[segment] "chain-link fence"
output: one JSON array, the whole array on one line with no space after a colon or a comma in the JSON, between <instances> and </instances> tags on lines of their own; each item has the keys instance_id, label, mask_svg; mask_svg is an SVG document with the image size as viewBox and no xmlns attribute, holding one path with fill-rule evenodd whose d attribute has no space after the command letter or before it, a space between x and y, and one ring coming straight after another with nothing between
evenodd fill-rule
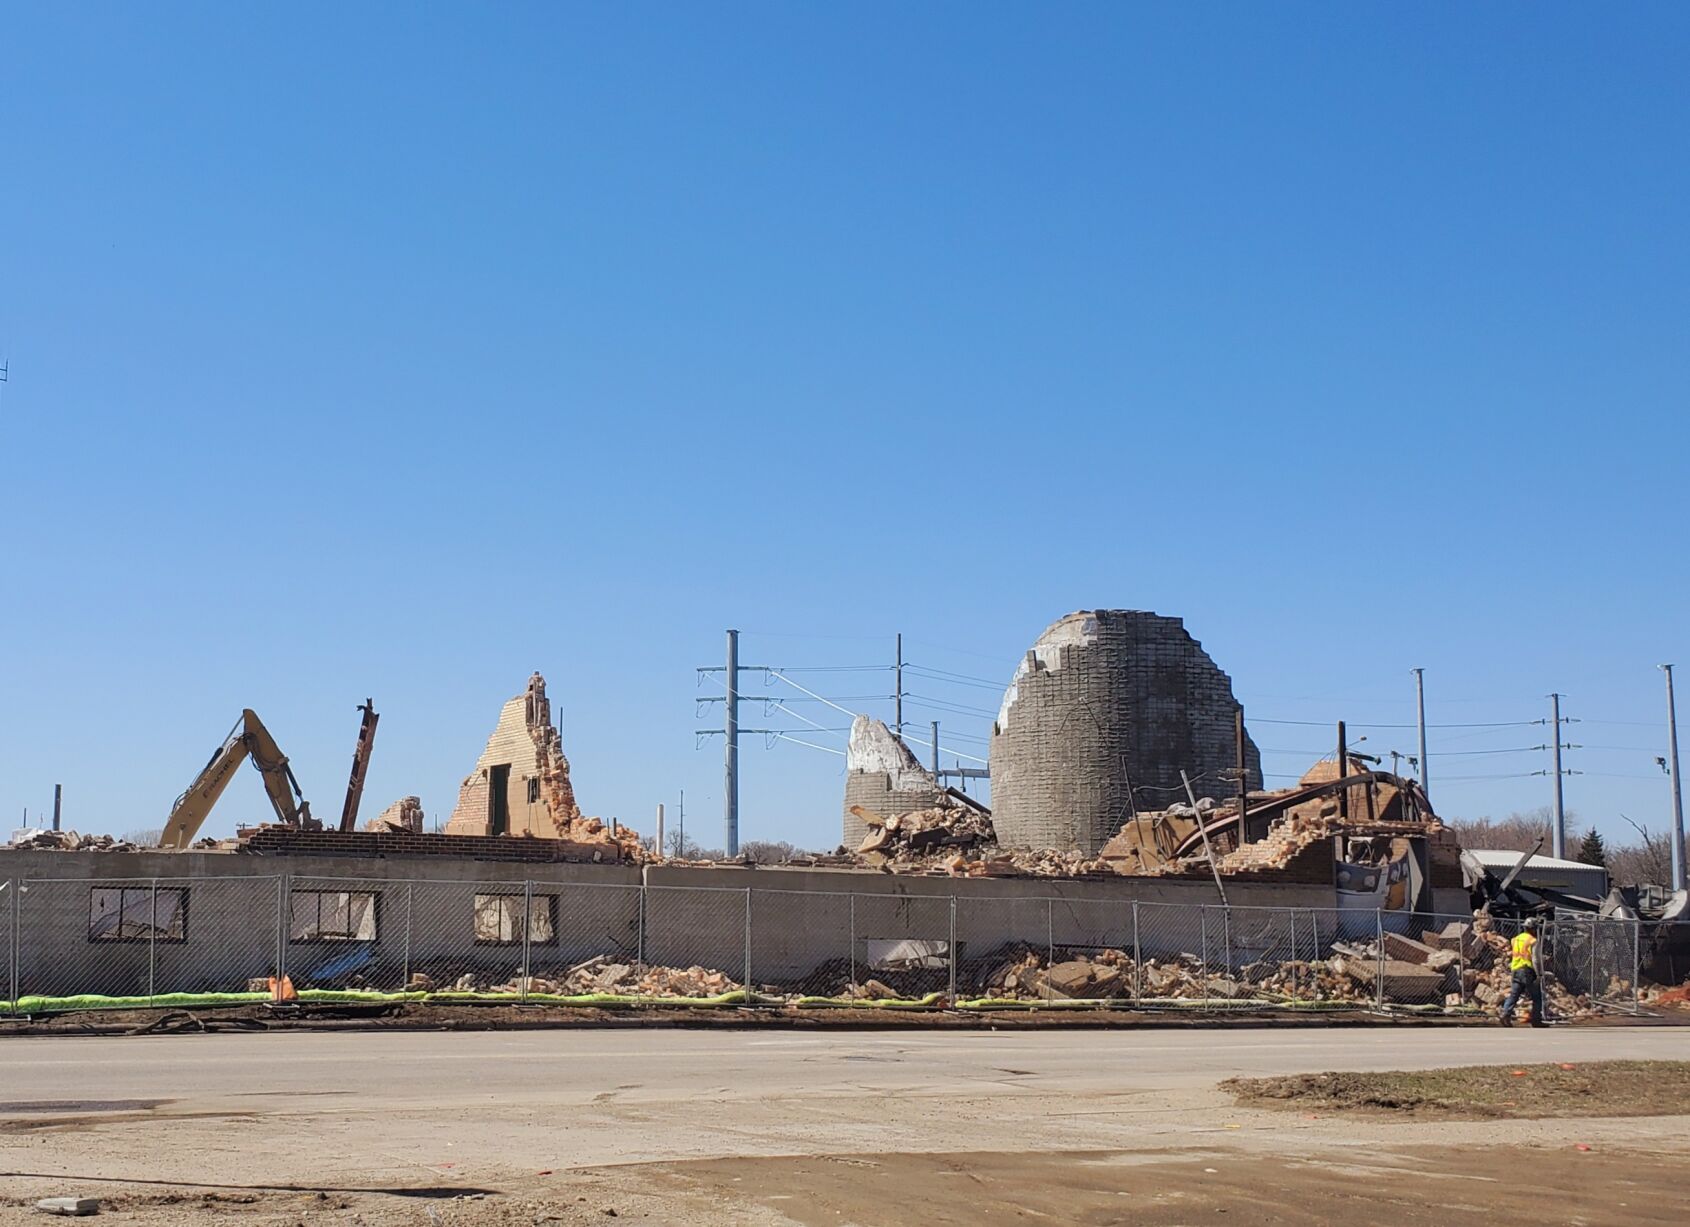
<instances>
[{"instance_id":1,"label":"chain-link fence","mask_svg":"<svg viewBox=\"0 0 1690 1227\"><path fill-rule=\"evenodd\" d=\"M420 880L270 875L163 879L17 879L0 883L0 1012L28 1014L105 1006L212 1005L251 1001L751 1005L989 1009L1107 1007L1153 1010L1318 1010L1497 1012L1509 991L1515 921L1354 909L1228 907L1012 893L993 882L994 893L816 892L784 889L618 885L507 880ZM1541 927L1539 961L1549 1017L1638 1010L1639 925L1561 912Z\"/></svg>"}]
</instances>

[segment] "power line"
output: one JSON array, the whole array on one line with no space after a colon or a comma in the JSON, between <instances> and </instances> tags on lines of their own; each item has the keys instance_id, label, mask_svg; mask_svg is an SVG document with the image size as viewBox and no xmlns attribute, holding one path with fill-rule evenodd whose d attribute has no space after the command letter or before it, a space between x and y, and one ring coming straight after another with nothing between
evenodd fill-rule
<instances>
[{"instance_id":1,"label":"power line","mask_svg":"<svg viewBox=\"0 0 1690 1227\"><path fill-rule=\"evenodd\" d=\"M907 696L913 700L924 701L932 705L947 705L967 714L974 714L989 718L995 718L997 714L995 710L982 709L959 703L951 700L918 694L912 692Z\"/></svg>"},{"instance_id":2,"label":"power line","mask_svg":"<svg viewBox=\"0 0 1690 1227\"><path fill-rule=\"evenodd\" d=\"M990 689L1001 692L1007 688L1006 683L932 668L927 666L906 663L905 669L932 676L936 680L942 680L955 683Z\"/></svg>"},{"instance_id":3,"label":"power line","mask_svg":"<svg viewBox=\"0 0 1690 1227\"><path fill-rule=\"evenodd\" d=\"M1427 729L1488 729L1524 727L1548 724L1546 719L1526 721L1428 724ZM1328 728L1336 722L1328 721L1275 719L1248 716L1246 723ZM1377 723L1353 721L1346 721L1347 727L1374 730L1384 729L1403 730L1413 730L1419 727L1416 723Z\"/></svg>"},{"instance_id":4,"label":"power line","mask_svg":"<svg viewBox=\"0 0 1690 1227\"><path fill-rule=\"evenodd\" d=\"M846 751L831 747L824 746L798 738L784 732L777 732L773 735L778 739L843 757L846 756Z\"/></svg>"},{"instance_id":5,"label":"power line","mask_svg":"<svg viewBox=\"0 0 1690 1227\"><path fill-rule=\"evenodd\" d=\"M780 670L764 666L763 670L766 674L778 678L807 696L854 718L859 714L811 690L788 677Z\"/></svg>"},{"instance_id":6,"label":"power line","mask_svg":"<svg viewBox=\"0 0 1690 1227\"><path fill-rule=\"evenodd\" d=\"M939 749L941 753L949 753L961 758L980 763L988 763L987 759L964 753L941 743ZM906 738L931 747L934 742L929 738L922 738L913 734L906 734Z\"/></svg>"}]
</instances>

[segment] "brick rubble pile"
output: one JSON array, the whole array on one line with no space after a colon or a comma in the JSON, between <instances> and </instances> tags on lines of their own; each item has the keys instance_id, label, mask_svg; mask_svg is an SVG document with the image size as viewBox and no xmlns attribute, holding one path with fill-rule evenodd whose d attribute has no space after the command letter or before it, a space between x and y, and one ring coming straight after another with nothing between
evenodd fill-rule
<instances>
[{"instance_id":1,"label":"brick rubble pile","mask_svg":"<svg viewBox=\"0 0 1690 1227\"><path fill-rule=\"evenodd\" d=\"M657 965L641 966L633 960L621 961L611 956L599 956L550 975L517 976L495 983L468 972L449 985L452 991L576 996L599 995L669 997L713 997L739 988L732 976L719 970L697 966L682 968ZM433 979L422 972L413 975L410 988L428 991L438 987Z\"/></svg>"},{"instance_id":2,"label":"brick rubble pile","mask_svg":"<svg viewBox=\"0 0 1690 1227\"><path fill-rule=\"evenodd\" d=\"M80 835L76 832L43 828L16 839L11 846L19 849L80 851L85 850L94 850L124 852L138 850L139 846L132 842L117 839L108 834L90 835Z\"/></svg>"}]
</instances>

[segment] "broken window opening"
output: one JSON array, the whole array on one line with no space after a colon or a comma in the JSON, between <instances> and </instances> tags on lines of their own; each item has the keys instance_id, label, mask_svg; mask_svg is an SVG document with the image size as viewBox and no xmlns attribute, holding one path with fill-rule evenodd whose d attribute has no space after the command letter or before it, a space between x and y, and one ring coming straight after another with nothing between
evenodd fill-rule
<instances>
[{"instance_id":1,"label":"broken window opening","mask_svg":"<svg viewBox=\"0 0 1690 1227\"><path fill-rule=\"evenodd\" d=\"M527 782L527 797L529 804L537 804L540 800L540 782L538 777L531 777Z\"/></svg>"},{"instance_id":2,"label":"broken window opening","mask_svg":"<svg viewBox=\"0 0 1690 1227\"><path fill-rule=\"evenodd\" d=\"M88 941L115 942L137 941L186 942L187 888L133 887L91 887Z\"/></svg>"},{"instance_id":3,"label":"broken window opening","mask_svg":"<svg viewBox=\"0 0 1690 1227\"><path fill-rule=\"evenodd\" d=\"M378 933L377 918L379 893L375 892L296 890L291 893L289 942L376 942Z\"/></svg>"},{"instance_id":4,"label":"broken window opening","mask_svg":"<svg viewBox=\"0 0 1690 1227\"><path fill-rule=\"evenodd\" d=\"M509 798L508 793L511 768L510 764L495 765L489 769L488 834L495 836L503 836L509 833Z\"/></svg>"},{"instance_id":5,"label":"broken window opening","mask_svg":"<svg viewBox=\"0 0 1690 1227\"><path fill-rule=\"evenodd\" d=\"M506 894L477 894L474 898L474 940L477 945L519 945L523 942L522 919L524 895L519 893ZM556 944L556 895L536 895L529 898L529 944Z\"/></svg>"}]
</instances>

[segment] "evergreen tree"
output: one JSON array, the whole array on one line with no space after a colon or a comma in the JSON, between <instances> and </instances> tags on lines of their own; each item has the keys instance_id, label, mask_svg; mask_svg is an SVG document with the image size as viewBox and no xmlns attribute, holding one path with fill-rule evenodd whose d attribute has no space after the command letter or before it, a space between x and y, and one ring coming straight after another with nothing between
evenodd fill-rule
<instances>
[{"instance_id":1,"label":"evergreen tree","mask_svg":"<svg viewBox=\"0 0 1690 1227\"><path fill-rule=\"evenodd\" d=\"M1605 844L1598 831L1593 826L1583 837L1577 855L1577 860L1586 864L1606 867L1607 855Z\"/></svg>"}]
</instances>

